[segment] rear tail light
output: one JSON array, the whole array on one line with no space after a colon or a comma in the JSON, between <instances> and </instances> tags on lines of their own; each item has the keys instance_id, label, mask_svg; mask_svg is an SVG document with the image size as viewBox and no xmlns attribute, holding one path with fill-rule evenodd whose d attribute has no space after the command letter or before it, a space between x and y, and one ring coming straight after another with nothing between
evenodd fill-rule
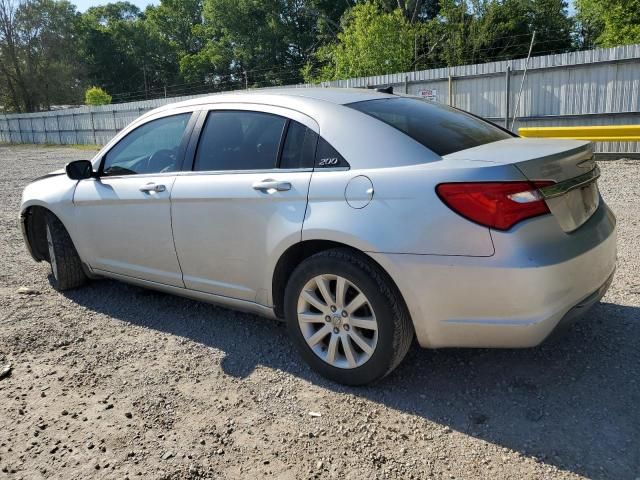
<instances>
[{"instance_id":1,"label":"rear tail light","mask_svg":"<svg viewBox=\"0 0 640 480\"><path fill-rule=\"evenodd\" d=\"M555 183L550 181L525 182L487 182L447 183L441 184L436 187L437 194L446 205L454 211L464 217L481 225L500 230L507 230L517 223L529 218L550 213L539 188Z\"/></svg>"}]
</instances>

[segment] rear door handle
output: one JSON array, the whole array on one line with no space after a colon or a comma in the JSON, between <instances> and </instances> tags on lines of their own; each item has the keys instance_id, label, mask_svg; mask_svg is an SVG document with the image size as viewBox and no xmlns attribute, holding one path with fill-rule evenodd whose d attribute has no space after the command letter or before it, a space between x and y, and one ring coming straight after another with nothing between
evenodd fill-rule
<instances>
[{"instance_id":1,"label":"rear door handle","mask_svg":"<svg viewBox=\"0 0 640 480\"><path fill-rule=\"evenodd\" d=\"M150 183L140 187L139 190L142 192L148 193L155 192L163 192L166 190L166 186L160 184Z\"/></svg>"},{"instance_id":2,"label":"rear door handle","mask_svg":"<svg viewBox=\"0 0 640 480\"><path fill-rule=\"evenodd\" d=\"M291 183L282 181L278 181L270 179L265 179L267 180L260 181L253 184L253 189L267 193L274 193L278 191L287 191L291 189Z\"/></svg>"}]
</instances>

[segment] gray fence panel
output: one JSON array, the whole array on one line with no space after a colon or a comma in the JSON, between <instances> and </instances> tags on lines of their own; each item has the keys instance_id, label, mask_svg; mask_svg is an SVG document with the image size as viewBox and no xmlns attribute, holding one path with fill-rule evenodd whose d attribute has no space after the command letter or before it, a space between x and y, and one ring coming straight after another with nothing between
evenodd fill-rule
<instances>
[{"instance_id":1,"label":"gray fence panel","mask_svg":"<svg viewBox=\"0 0 640 480\"><path fill-rule=\"evenodd\" d=\"M637 124L640 120L640 44L619 47L536 57L530 59L515 126L549 126ZM428 91L431 99L467 110L503 125L509 104L509 115L513 117L526 59L513 60L348 79L321 83L325 87L372 87L393 85L396 92L419 95ZM166 98L95 107L82 106L69 110L27 114L7 115L0 117L0 141L19 143L104 144L139 116L153 109L169 103L206 96L206 94L173 98ZM608 142L596 144L597 151L605 153L640 153L640 142ZM508 68L510 88L506 90ZM294 87L305 88L314 85L295 85Z\"/></svg>"},{"instance_id":2,"label":"gray fence panel","mask_svg":"<svg viewBox=\"0 0 640 480\"><path fill-rule=\"evenodd\" d=\"M66 113L57 117L59 130L62 132L69 131L75 131L76 127L74 117L76 116L72 113Z\"/></svg>"},{"instance_id":3,"label":"gray fence panel","mask_svg":"<svg viewBox=\"0 0 640 480\"><path fill-rule=\"evenodd\" d=\"M31 127L31 119L27 117L27 118L20 117L18 120L18 129L20 133L21 139L22 137L21 143L34 143L32 130Z\"/></svg>"},{"instance_id":4,"label":"gray fence panel","mask_svg":"<svg viewBox=\"0 0 640 480\"><path fill-rule=\"evenodd\" d=\"M92 130L76 130L77 135L77 139L76 143L82 145L87 145L96 144L94 134Z\"/></svg>"},{"instance_id":5,"label":"gray fence panel","mask_svg":"<svg viewBox=\"0 0 640 480\"><path fill-rule=\"evenodd\" d=\"M504 98L505 76L502 74L479 77L465 78L457 80L452 84L453 92L453 105L462 109L484 117L499 117L504 116L505 103Z\"/></svg>"},{"instance_id":6,"label":"gray fence panel","mask_svg":"<svg viewBox=\"0 0 640 480\"><path fill-rule=\"evenodd\" d=\"M5 116L4 118L0 118L0 142L10 142L9 122Z\"/></svg>"},{"instance_id":7,"label":"gray fence panel","mask_svg":"<svg viewBox=\"0 0 640 480\"><path fill-rule=\"evenodd\" d=\"M60 144L66 145L73 144L78 144L78 136L76 131L74 130L70 130L72 131L60 131Z\"/></svg>"},{"instance_id":8,"label":"gray fence panel","mask_svg":"<svg viewBox=\"0 0 640 480\"><path fill-rule=\"evenodd\" d=\"M126 127L126 126L141 115L140 111L136 108L135 110L121 111L115 112L114 116L115 122L115 126L118 131Z\"/></svg>"},{"instance_id":9,"label":"gray fence panel","mask_svg":"<svg viewBox=\"0 0 640 480\"><path fill-rule=\"evenodd\" d=\"M115 130L98 130L100 131L96 131L96 144L100 145L104 145L110 141L117 133L117 131Z\"/></svg>"},{"instance_id":10,"label":"gray fence panel","mask_svg":"<svg viewBox=\"0 0 640 480\"><path fill-rule=\"evenodd\" d=\"M110 112L95 112L93 115L93 124L95 129L99 131L112 130L116 130L115 120L114 117L114 111Z\"/></svg>"}]
</instances>

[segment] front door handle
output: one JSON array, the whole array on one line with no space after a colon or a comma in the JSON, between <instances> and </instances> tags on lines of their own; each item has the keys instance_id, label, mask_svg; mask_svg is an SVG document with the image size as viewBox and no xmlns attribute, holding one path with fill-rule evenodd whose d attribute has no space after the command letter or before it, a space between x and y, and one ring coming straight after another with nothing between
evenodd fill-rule
<instances>
[{"instance_id":1,"label":"front door handle","mask_svg":"<svg viewBox=\"0 0 640 480\"><path fill-rule=\"evenodd\" d=\"M142 186L138 189L142 192L148 193L155 192L160 193L158 192L163 192L166 190L166 186L164 185L152 183L148 183L148 184Z\"/></svg>"},{"instance_id":2,"label":"front door handle","mask_svg":"<svg viewBox=\"0 0 640 480\"><path fill-rule=\"evenodd\" d=\"M267 180L260 181L253 184L253 189L267 193L274 193L278 191L287 191L291 189L291 183L288 182L278 181L270 179L265 179Z\"/></svg>"}]
</instances>

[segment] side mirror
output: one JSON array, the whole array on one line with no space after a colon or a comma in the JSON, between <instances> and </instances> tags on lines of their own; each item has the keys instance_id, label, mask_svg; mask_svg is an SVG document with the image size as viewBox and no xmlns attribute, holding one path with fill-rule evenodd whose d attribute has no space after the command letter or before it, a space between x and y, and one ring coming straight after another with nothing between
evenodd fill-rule
<instances>
[{"instance_id":1,"label":"side mirror","mask_svg":"<svg viewBox=\"0 0 640 480\"><path fill-rule=\"evenodd\" d=\"M79 160L68 163L65 168L66 173L69 178L73 180L81 180L91 178L95 176L93 171L93 167L92 163L88 160Z\"/></svg>"}]
</instances>

